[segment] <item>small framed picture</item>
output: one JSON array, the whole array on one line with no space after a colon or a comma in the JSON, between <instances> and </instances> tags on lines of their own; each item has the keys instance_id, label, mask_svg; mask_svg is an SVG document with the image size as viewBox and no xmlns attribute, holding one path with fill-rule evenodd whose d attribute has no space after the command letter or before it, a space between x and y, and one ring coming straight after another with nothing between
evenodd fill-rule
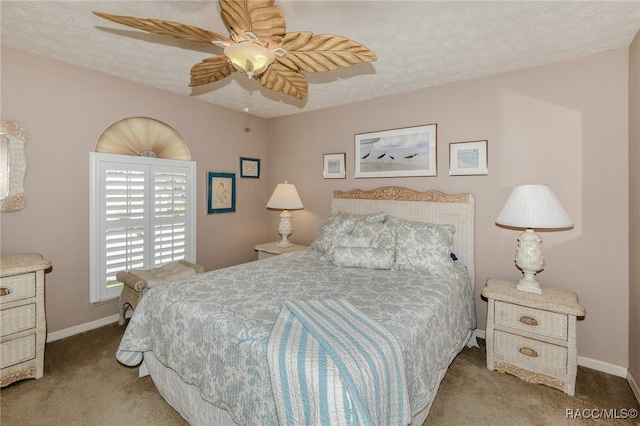
<instances>
[{"instance_id":1,"label":"small framed picture","mask_svg":"<svg viewBox=\"0 0 640 426\"><path fill-rule=\"evenodd\" d=\"M260 178L260 159L248 158L244 157L240 157L240 178Z\"/></svg>"},{"instance_id":2,"label":"small framed picture","mask_svg":"<svg viewBox=\"0 0 640 426\"><path fill-rule=\"evenodd\" d=\"M230 173L208 172L207 177L208 182L207 187L207 214L213 214L220 213L235 212L236 196L236 173Z\"/></svg>"},{"instance_id":3,"label":"small framed picture","mask_svg":"<svg viewBox=\"0 0 640 426\"><path fill-rule=\"evenodd\" d=\"M450 176L477 175L488 175L488 155L487 150L488 140L482 140L480 141L475 141L450 143Z\"/></svg>"},{"instance_id":4,"label":"small framed picture","mask_svg":"<svg viewBox=\"0 0 640 426\"><path fill-rule=\"evenodd\" d=\"M332 154L324 154L324 162L323 175L325 179L346 179L345 162L346 153L334 153Z\"/></svg>"}]
</instances>

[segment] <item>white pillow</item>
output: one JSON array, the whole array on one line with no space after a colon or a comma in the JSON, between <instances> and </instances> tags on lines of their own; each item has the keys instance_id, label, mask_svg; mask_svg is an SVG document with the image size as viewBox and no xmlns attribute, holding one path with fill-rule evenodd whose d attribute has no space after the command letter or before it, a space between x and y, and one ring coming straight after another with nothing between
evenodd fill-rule
<instances>
[{"instance_id":1,"label":"white pillow","mask_svg":"<svg viewBox=\"0 0 640 426\"><path fill-rule=\"evenodd\" d=\"M455 231L455 225L441 225L426 223L396 220L396 259L392 269L399 270L407 270L434 275L449 275L453 273L453 261L450 255Z\"/></svg>"},{"instance_id":2,"label":"white pillow","mask_svg":"<svg viewBox=\"0 0 640 426\"><path fill-rule=\"evenodd\" d=\"M367 237L358 237L351 235L335 235L329 240L331 240L329 249L325 251L322 257L323 260L330 262L332 261L334 249L337 247L371 247L371 238Z\"/></svg>"},{"instance_id":3,"label":"white pillow","mask_svg":"<svg viewBox=\"0 0 640 426\"><path fill-rule=\"evenodd\" d=\"M353 231L354 227L357 222L374 223L383 223L387 216L386 212L381 212L364 215L359 215L341 212L337 212L330 216L320 229L310 247L315 250L323 254L329 250L331 246L331 240L334 235L349 235Z\"/></svg>"},{"instance_id":4,"label":"white pillow","mask_svg":"<svg viewBox=\"0 0 640 426\"><path fill-rule=\"evenodd\" d=\"M371 242L370 246L383 249L395 251L396 247L396 230L395 226L385 223L369 223L358 221L355 225L354 229L351 234L351 236L362 238L369 238Z\"/></svg>"},{"instance_id":5,"label":"white pillow","mask_svg":"<svg viewBox=\"0 0 640 426\"><path fill-rule=\"evenodd\" d=\"M331 247L332 238L337 235L349 235L352 231L355 225L356 219L352 217L341 215L331 215L321 227L310 247L311 248L323 254Z\"/></svg>"}]
</instances>

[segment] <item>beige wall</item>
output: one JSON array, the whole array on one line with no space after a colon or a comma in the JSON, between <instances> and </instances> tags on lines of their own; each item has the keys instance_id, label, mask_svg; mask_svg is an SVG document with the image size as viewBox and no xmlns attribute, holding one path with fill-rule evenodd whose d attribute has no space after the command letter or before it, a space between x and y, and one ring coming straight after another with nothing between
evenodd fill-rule
<instances>
[{"instance_id":1,"label":"beige wall","mask_svg":"<svg viewBox=\"0 0 640 426\"><path fill-rule=\"evenodd\" d=\"M497 228L493 223L513 186L522 183L546 183L550 185L575 223L574 230L542 234L547 269L538 275L542 284L576 291L587 312L586 318L578 323L579 355L619 366L628 366L629 291L628 226L628 49L622 49L581 59L512 72L315 112L268 120L268 131L270 167L269 186L286 179L297 185L305 210L292 212L294 224L293 241L309 243L322 222L329 214L329 199L332 189L369 189L383 185L400 185L419 190L436 189L451 192L469 191L476 196L476 300L480 329L485 327L486 303L478 296L488 277L519 278L520 274L513 264L518 232ZM438 123L438 177L354 180L354 134L430 123ZM448 143L488 139L489 176L448 177ZM322 180L322 155L337 152L347 152L347 180ZM270 227L276 227L276 214L269 214Z\"/></svg>"},{"instance_id":2,"label":"beige wall","mask_svg":"<svg viewBox=\"0 0 640 426\"><path fill-rule=\"evenodd\" d=\"M115 302L92 307L88 302L88 156L104 128L126 116L143 115L157 118L176 128L187 142L198 168L198 261L211 269L255 259L253 244L276 239L277 213L263 208L276 183L287 180L297 186L306 209L292 212L294 223L293 242L309 243L329 211L329 195L333 189L369 188L392 184L421 190L433 188L451 192L469 191L476 196L477 302L480 329L485 327L486 303L478 297L487 277L516 278L520 275L513 264L517 233L494 226L494 221L513 185L537 181L550 184L577 226L571 231L543 234L546 268L538 278L545 284L576 291L588 314L579 324L579 355L626 368L629 356L629 202L628 131L629 51L622 49L567 62L548 65L320 111L267 120L258 119L179 96L3 47L2 52L2 118L22 121L28 128L27 156L29 163L26 186L29 203L21 213L1 214L1 254L37 251L53 262L53 271L47 275L47 310L49 333L117 313ZM353 134L430 123L438 123L438 177L353 180ZM205 215L205 172L209 170L235 172L240 155L263 158L263 179L238 179L238 212L225 215ZM448 143L480 139L489 140L489 176L476 177L448 177ZM322 153L347 152L347 180L322 180ZM244 132L247 119L253 131Z\"/></svg>"},{"instance_id":3,"label":"beige wall","mask_svg":"<svg viewBox=\"0 0 640 426\"><path fill-rule=\"evenodd\" d=\"M164 121L180 133L188 145L193 159L197 164L197 261L209 270L255 259L254 245L267 237L264 231L264 213L268 190L265 179L237 179L237 212L233 214L206 215L206 171L238 172L239 156L266 159L266 121L185 97L131 83L123 80L8 48L2 46L2 118L18 121L26 125L28 132L26 151L28 166L25 184L28 203L23 211L1 214L1 254L6 255L30 251L39 252L53 263L53 270L47 274L46 300L48 331L53 332L118 313L115 302L98 305L89 305L88 260L89 152L94 151L98 137L112 123L129 116L148 116Z\"/></svg>"},{"instance_id":4,"label":"beige wall","mask_svg":"<svg viewBox=\"0 0 640 426\"><path fill-rule=\"evenodd\" d=\"M630 84L629 97L629 115L630 119L629 134L630 143L629 156L629 163L630 173L629 180L630 218L629 249L630 259L630 287L629 310L630 314L629 329L629 369L637 383L640 383L640 31L630 47L630 63L629 80Z\"/></svg>"}]
</instances>

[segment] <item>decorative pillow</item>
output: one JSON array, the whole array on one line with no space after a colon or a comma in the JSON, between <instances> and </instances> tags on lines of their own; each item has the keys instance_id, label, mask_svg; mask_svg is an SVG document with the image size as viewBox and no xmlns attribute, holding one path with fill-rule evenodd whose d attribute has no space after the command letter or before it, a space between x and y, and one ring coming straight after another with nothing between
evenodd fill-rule
<instances>
[{"instance_id":1,"label":"decorative pillow","mask_svg":"<svg viewBox=\"0 0 640 426\"><path fill-rule=\"evenodd\" d=\"M331 241L333 236L340 235L349 235L353 230L356 220L354 217L338 214L336 214L329 217L321 227L310 247L311 248L323 254L331 247Z\"/></svg>"},{"instance_id":2,"label":"decorative pillow","mask_svg":"<svg viewBox=\"0 0 640 426\"><path fill-rule=\"evenodd\" d=\"M387 213L385 212L376 212L378 213L373 213L364 215L360 215L348 214L351 216L355 217L357 221L367 223L383 223L387 217Z\"/></svg>"},{"instance_id":3,"label":"decorative pillow","mask_svg":"<svg viewBox=\"0 0 640 426\"><path fill-rule=\"evenodd\" d=\"M373 213L369 214L364 214L362 215L344 212L336 212L332 214L335 216L339 216L347 218L352 218L358 221L369 223L383 223L388 216L386 212L382 211L382 212Z\"/></svg>"},{"instance_id":4,"label":"decorative pillow","mask_svg":"<svg viewBox=\"0 0 640 426\"><path fill-rule=\"evenodd\" d=\"M398 221L396 229L397 242L396 247L396 259L392 269L399 270L408 270L435 275L450 275L453 271L453 261L450 255L455 229L455 225L443 225L406 221Z\"/></svg>"},{"instance_id":5,"label":"decorative pillow","mask_svg":"<svg viewBox=\"0 0 640 426\"><path fill-rule=\"evenodd\" d=\"M358 237L351 235L335 235L330 238L330 246L325 252L322 257L323 260L330 262L332 261L334 248L337 247L371 247L371 243L372 239L369 237Z\"/></svg>"},{"instance_id":6,"label":"decorative pillow","mask_svg":"<svg viewBox=\"0 0 640 426\"><path fill-rule=\"evenodd\" d=\"M407 221L405 220L394 216L388 215L386 218L384 223L392 226L397 227Z\"/></svg>"},{"instance_id":7,"label":"decorative pillow","mask_svg":"<svg viewBox=\"0 0 640 426\"><path fill-rule=\"evenodd\" d=\"M395 258L393 250L388 250L371 247L349 247L337 246L332 249L333 253L332 263L337 266L344 267L375 269L390 269L394 263Z\"/></svg>"},{"instance_id":8,"label":"decorative pillow","mask_svg":"<svg viewBox=\"0 0 640 426\"><path fill-rule=\"evenodd\" d=\"M352 232L356 222L375 223L383 223L387 216L387 212L381 212L364 215L359 215L342 212L336 212L330 216L320 229L313 242L310 247L315 250L324 254L331 246L331 239L332 235L349 234Z\"/></svg>"},{"instance_id":9,"label":"decorative pillow","mask_svg":"<svg viewBox=\"0 0 640 426\"><path fill-rule=\"evenodd\" d=\"M357 221L353 230L350 236L369 238L371 242L370 246L387 250L391 250L395 252L396 246L396 230L394 226L386 223L370 223L359 221Z\"/></svg>"}]
</instances>

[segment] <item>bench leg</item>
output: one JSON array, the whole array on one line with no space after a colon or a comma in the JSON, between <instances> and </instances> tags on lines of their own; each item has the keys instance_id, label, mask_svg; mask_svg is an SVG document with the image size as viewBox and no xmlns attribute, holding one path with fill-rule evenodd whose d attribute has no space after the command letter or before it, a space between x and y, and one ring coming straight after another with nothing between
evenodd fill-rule
<instances>
[{"instance_id":1,"label":"bench leg","mask_svg":"<svg viewBox=\"0 0 640 426\"><path fill-rule=\"evenodd\" d=\"M125 320L126 306L129 305L128 302L124 301L121 298L119 301L119 316L118 323L119 325L123 325L125 324Z\"/></svg>"}]
</instances>

